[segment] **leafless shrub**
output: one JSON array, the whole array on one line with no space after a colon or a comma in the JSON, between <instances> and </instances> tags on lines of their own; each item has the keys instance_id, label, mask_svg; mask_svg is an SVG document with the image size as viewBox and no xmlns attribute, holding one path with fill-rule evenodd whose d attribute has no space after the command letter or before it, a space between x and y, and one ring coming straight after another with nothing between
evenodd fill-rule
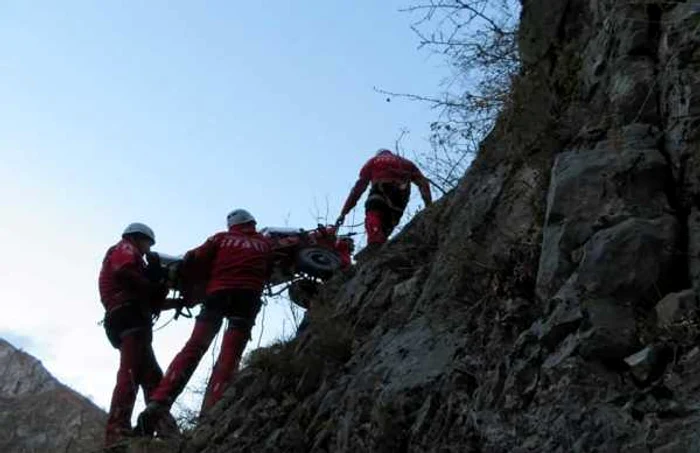
<instances>
[{"instance_id":1,"label":"leafless shrub","mask_svg":"<svg viewBox=\"0 0 700 453\"><path fill-rule=\"evenodd\" d=\"M408 7L401 11L418 16L412 27L419 39L419 48L427 48L447 59L453 73L443 81L443 92L435 97L378 90L383 94L428 103L439 112L437 120L431 123L430 150L417 153L416 157L434 186L444 193L455 187L467 168L481 141L492 128L498 114L509 98L512 80L520 67L517 49L517 32L520 4L517 0L431 0Z\"/></svg>"},{"instance_id":2,"label":"leafless shrub","mask_svg":"<svg viewBox=\"0 0 700 453\"><path fill-rule=\"evenodd\" d=\"M352 329L347 320L331 315L331 310L320 305L310 312L310 322L308 331L303 339L290 340L286 339L281 339L266 347L254 350L246 357L244 366L271 373L286 381L295 383L309 370L319 371L329 366L343 364L349 359L352 353Z\"/></svg>"}]
</instances>

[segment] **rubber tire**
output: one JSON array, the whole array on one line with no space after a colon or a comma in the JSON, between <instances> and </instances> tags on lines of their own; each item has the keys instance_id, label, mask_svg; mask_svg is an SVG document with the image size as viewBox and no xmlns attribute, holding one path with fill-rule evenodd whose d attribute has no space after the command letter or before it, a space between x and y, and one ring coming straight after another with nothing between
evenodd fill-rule
<instances>
[{"instance_id":1,"label":"rubber tire","mask_svg":"<svg viewBox=\"0 0 700 453\"><path fill-rule=\"evenodd\" d=\"M309 247L300 250L297 255L296 262L297 270L305 273L310 276L324 279L332 276L335 271L339 270L342 264L341 259L337 254L327 249L318 247Z\"/></svg>"},{"instance_id":2,"label":"rubber tire","mask_svg":"<svg viewBox=\"0 0 700 453\"><path fill-rule=\"evenodd\" d=\"M312 298L318 293L320 285L316 282L308 280L300 280L302 281L297 281L291 284L288 290L288 295L291 301L300 307L305 309L309 308Z\"/></svg>"}]
</instances>

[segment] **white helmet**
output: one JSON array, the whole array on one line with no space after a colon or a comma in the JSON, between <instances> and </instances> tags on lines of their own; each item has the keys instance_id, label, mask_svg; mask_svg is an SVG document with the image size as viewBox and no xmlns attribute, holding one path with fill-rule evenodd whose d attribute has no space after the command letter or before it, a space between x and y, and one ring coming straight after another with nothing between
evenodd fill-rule
<instances>
[{"instance_id":1,"label":"white helmet","mask_svg":"<svg viewBox=\"0 0 700 453\"><path fill-rule=\"evenodd\" d=\"M383 148L380 148L376 153L375 155L378 156L384 153L392 153L391 150Z\"/></svg>"},{"instance_id":2,"label":"white helmet","mask_svg":"<svg viewBox=\"0 0 700 453\"><path fill-rule=\"evenodd\" d=\"M227 223L228 229L235 225L238 225L250 222L256 222L255 218L247 211L243 209L237 209L227 214Z\"/></svg>"},{"instance_id":3,"label":"white helmet","mask_svg":"<svg viewBox=\"0 0 700 453\"><path fill-rule=\"evenodd\" d=\"M142 223L135 222L128 225L123 232L122 237L133 234L140 234L150 239L154 245L156 241L155 235L152 229L146 225Z\"/></svg>"}]
</instances>

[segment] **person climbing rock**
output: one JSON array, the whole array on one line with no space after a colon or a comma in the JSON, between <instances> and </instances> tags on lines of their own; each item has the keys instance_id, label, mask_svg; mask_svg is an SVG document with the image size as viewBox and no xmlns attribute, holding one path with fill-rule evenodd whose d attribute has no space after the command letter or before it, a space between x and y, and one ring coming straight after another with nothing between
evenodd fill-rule
<instances>
[{"instance_id":1,"label":"person climbing rock","mask_svg":"<svg viewBox=\"0 0 700 453\"><path fill-rule=\"evenodd\" d=\"M414 163L407 159L397 155L387 149L380 149L362 168L357 181L351 191L336 222L339 227L344 221L346 216L354 207L370 183L371 187L365 206L365 225L368 245L366 250L373 249L386 242L401 218L408 203L410 196L411 182L417 185L424 203L427 207L432 204L432 199L429 182Z\"/></svg>"},{"instance_id":2,"label":"person climbing rock","mask_svg":"<svg viewBox=\"0 0 700 453\"><path fill-rule=\"evenodd\" d=\"M122 238L117 244L109 248L103 260L98 282L101 301L105 309L104 328L111 345L120 352L120 363L110 406L105 435L105 445L110 446L120 441L131 433L131 418L139 386L143 389L146 403L150 402L150 396L162 377L162 372L156 360L152 347L152 317L160 312L168 292L165 284L157 254L149 252L155 242L155 235L151 228L141 223L132 223L123 231ZM177 428L172 417L166 414L158 428L159 433L169 436L176 435ZM148 266L144 261L144 255L148 261Z\"/></svg>"},{"instance_id":3,"label":"person climbing rock","mask_svg":"<svg viewBox=\"0 0 700 453\"><path fill-rule=\"evenodd\" d=\"M164 377L152 395L151 401L139 416L137 426L138 434L148 436L152 435L157 422L169 409L185 387L203 356L221 327L224 317L228 321L220 352L208 384L200 413L204 413L219 400L237 369L256 317L261 307L261 298L264 285L270 276L273 253L271 245L266 237L257 232L255 218L246 210L236 209L227 216L228 231L218 233L207 239L205 243L184 255L181 272L186 275L207 275L206 297L190 338L169 366Z\"/></svg>"}]
</instances>

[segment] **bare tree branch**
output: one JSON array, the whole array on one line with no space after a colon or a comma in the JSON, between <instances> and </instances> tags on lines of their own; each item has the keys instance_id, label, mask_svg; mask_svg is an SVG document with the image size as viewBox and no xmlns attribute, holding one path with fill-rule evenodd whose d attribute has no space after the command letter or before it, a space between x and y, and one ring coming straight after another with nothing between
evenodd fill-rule
<instances>
[{"instance_id":1,"label":"bare tree branch","mask_svg":"<svg viewBox=\"0 0 700 453\"><path fill-rule=\"evenodd\" d=\"M402 142L405 136L409 134L408 130L404 128L402 128L398 137L396 138L395 143L395 152L399 154L399 155L403 155L403 151Z\"/></svg>"},{"instance_id":2,"label":"bare tree branch","mask_svg":"<svg viewBox=\"0 0 700 453\"><path fill-rule=\"evenodd\" d=\"M520 6L518 0L425 0L425 2L401 9L404 13L418 15L411 27L419 40L419 48L428 48L445 58L451 65L453 73L448 80L443 81L443 92L436 96L394 92L389 90L374 88L377 92L386 96L427 103L434 109L439 111L437 119L431 125L430 150L418 154L417 159L434 186L445 192L454 187L466 170L480 143L493 127L498 114L509 100L511 82L520 69L519 57L517 51L517 31Z\"/></svg>"}]
</instances>

